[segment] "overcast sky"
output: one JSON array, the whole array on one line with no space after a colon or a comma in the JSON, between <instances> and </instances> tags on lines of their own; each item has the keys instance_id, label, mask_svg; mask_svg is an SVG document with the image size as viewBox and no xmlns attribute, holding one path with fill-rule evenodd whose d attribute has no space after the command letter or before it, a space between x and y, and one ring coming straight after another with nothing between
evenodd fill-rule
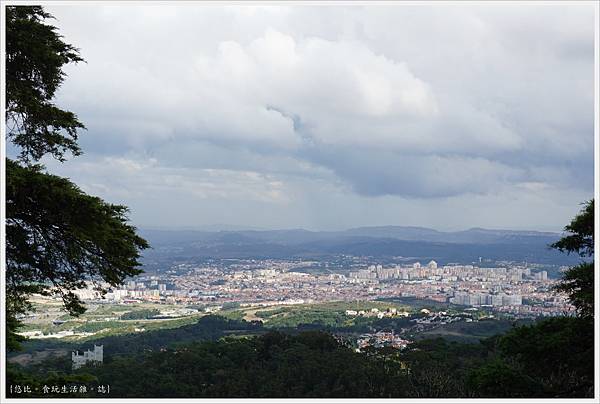
<instances>
[{"instance_id":1,"label":"overcast sky","mask_svg":"<svg viewBox=\"0 0 600 404\"><path fill-rule=\"evenodd\" d=\"M75 112L88 128L79 139L85 154L62 164L44 159L49 171L71 178L87 192L130 207L133 224L142 227L198 227L221 224L268 228L340 229L368 225L417 225L445 230L475 227L560 230L594 193L594 5L462 5L437 4L429 6L220 6L186 3L173 6L140 4L47 6L66 41L79 47L87 63L67 67L68 77L58 95L56 104Z\"/></svg>"}]
</instances>

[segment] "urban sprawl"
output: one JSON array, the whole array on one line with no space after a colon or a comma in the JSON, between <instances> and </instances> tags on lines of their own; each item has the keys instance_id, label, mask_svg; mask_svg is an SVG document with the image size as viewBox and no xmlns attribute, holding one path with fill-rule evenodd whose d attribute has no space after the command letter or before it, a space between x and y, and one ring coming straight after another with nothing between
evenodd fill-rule
<instances>
[{"instance_id":1,"label":"urban sprawl","mask_svg":"<svg viewBox=\"0 0 600 404\"><path fill-rule=\"evenodd\" d=\"M572 310L565 297L552 291L555 280L549 279L546 270L531 269L528 265L511 265L503 267L481 267L473 265L448 265L440 266L434 261L424 264L365 265L349 272L337 273L331 270L327 273L309 273L301 270L316 263L311 261L273 260L258 260L250 259L215 265L202 265L187 263L175 264L166 272L143 275L126 283L122 289L112 289L103 297L109 301L124 303L147 301L187 305L202 304L207 312L218 311L226 304L239 303L241 307L301 304L330 301L346 301L406 297L472 307L487 306L498 312L510 313L518 317L547 316L559 315ZM96 292L91 287L76 292L82 298L88 300L96 298Z\"/></svg>"}]
</instances>

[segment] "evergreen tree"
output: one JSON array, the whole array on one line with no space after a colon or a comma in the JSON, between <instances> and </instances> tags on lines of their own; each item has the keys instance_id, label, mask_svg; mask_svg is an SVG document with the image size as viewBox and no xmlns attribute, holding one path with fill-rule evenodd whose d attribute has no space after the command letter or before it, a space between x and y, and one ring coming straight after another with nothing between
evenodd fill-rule
<instances>
[{"instance_id":1,"label":"evergreen tree","mask_svg":"<svg viewBox=\"0 0 600 404\"><path fill-rule=\"evenodd\" d=\"M542 320L530 326L517 327L504 335L493 338L487 342L495 359L481 367L472 371L469 378L470 388L485 397L594 397L594 325L593 321L594 305L594 260L585 261L567 270L554 290L566 293L577 311L577 316L559 317ZM594 199L586 203L583 209L564 229L568 234L550 246L566 253L576 253L586 260L594 255Z\"/></svg>"},{"instance_id":2,"label":"evergreen tree","mask_svg":"<svg viewBox=\"0 0 600 404\"><path fill-rule=\"evenodd\" d=\"M51 102L66 76L62 69L65 64L83 61L77 49L64 42L54 26L46 24L43 21L53 17L38 6L6 6L6 110L7 136L21 151L19 158L26 163L36 161L46 154L50 154L61 161L65 161L65 153L69 152L76 156L82 152L77 144L78 130L85 128L73 112L62 110Z\"/></svg>"},{"instance_id":3,"label":"evergreen tree","mask_svg":"<svg viewBox=\"0 0 600 404\"><path fill-rule=\"evenodd\" d=\"M18 349L21 338L16 332L20 323L17 317L31 309L29 298L32 293L60 296L70 315L79 315L86 310L72 289L83 287L86 281L94 281L100 294L107 292L98 285L101 280L116 287L126 278L140 273L140 253L149 244L136 234L136 229L128 223L126 206L111 204L85 193L69 180L47 173L44 167L36 163L47 154L62 162L71 154L76 156L82 153L77 143L78 133L84 126L73 112L63 110L52 103L54 95L66 76L63 70L65 64L84 61L75 47L63 41L56 28L44 22L53 17L38 6L6 6L6 108L7 138L20 152L17 160L6 159L6 312L7 346L9 350Z\"/></svg>"},{"instance_id":4,"label":"evergreen tree","mask_svg":"<svg viewBox=\"0 0 600 404\"><path fill-rule=\"evenodd\" d=\"M554 289L558 291L566 293L569 297L570 302L574 305L580 317L593 318L594 310L594 263L592 259L591 261L584 261L578 265L570 268L565 272L560 284ZM594 200L592 199L586 203L584 207L578 215L564 229L569 234L551 246L565 253L575 253L579 255L583 258L589 258L594 256Z\"/></svg>"}]
</instances>

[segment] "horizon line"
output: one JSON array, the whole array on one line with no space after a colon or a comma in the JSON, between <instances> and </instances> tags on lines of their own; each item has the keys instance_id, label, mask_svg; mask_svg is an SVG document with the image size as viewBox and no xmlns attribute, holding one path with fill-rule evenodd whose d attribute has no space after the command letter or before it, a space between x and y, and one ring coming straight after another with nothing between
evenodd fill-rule
<instances>
[{"instance_id":1,"label":"horizon line","mask_svg":"<svg viewBox=\"0 0 600 404\"><path fill-rule=\"evenodd\" d=\"M431 227L411 225L367 225L336 229L312 229L301 227L266 228L254 226L248 226L228 224L206 224L208 225L188 226L167 226L143 225L135 226L140 230L145 230L150 231L154 230L163 231L189 231L212 232L229 232L252 231L260 232L275 231L302 231L318 233L323 232L328 233L343 232L360 229L391 228L419 229L444 233L454 233L478 230L490 231L525 232L548 233L561 234L565 232L565 229L555 230L545 230L522 228L492 228L477 226L459 229L450 229L442 230Z\"/></svg>"}]
</instances>

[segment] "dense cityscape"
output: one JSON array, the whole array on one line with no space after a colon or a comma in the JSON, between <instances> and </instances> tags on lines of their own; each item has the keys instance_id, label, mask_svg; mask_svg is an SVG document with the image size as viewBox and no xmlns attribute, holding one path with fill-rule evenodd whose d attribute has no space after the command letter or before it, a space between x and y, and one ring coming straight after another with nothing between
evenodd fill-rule
<instances>
[{"instance_id":1,"label":"dense cityscape","mask_svg":"<svg viewBox=\"0 0 600 404\"><path fill-rule=\"evenodd\" d=\"M408 265L389 265L373 264L343 273L337 273L331 270L326 273L307 273L301 269L315 265L315 261L288 260L251 260L227 260L219 265L201 267L190 264L176 264L164 273L143 275L127 282L123 289L111 289L104 297L109 301L131 303L138 301L149 301L188 305L199 303L207 305L206 311L216 311L225 304L236 302L244 306L289 305L328 301L374 300L382 298L409 297L457 305L479 307L490 307L500 312L510 313L518 317L528 317L563 315L573 310L565 297L551 292L555 280L549 279L547 271L538 269L533 265L516 265L505 267L481 267L473 265L448 265L440 266L433 260L424 265L418 262ZM94 299L95 293L91 288L75 292L85 299Z\"/></svg>"}]
</instances>

